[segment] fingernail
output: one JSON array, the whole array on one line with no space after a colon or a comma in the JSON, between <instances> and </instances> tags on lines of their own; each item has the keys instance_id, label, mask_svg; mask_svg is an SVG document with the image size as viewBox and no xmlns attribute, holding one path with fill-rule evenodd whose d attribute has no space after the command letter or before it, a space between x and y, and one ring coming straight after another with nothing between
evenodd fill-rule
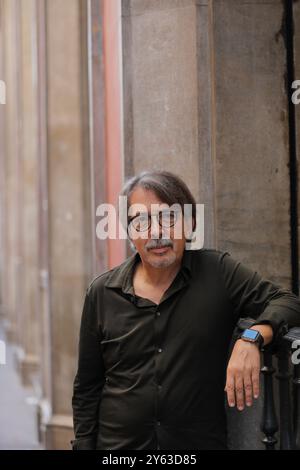
<instances>
[{"instance_id":1,"label":"fingernail","mask_svg":"<svg viewBox=\"0 0 300 470\"><path fill-rule=\"evenodd\" d=\"M230 408L231 407L234 407L235 406L233 402L229 403Z\"/></svg>"},{"instance_id":2,"label":"fingernail","mask_svg":"<svg viewBox=\"0 0 300 470\"><path fill-rule=\"evenodd\" d=\"M259 395L255 394L254 397L256 399L257 399Z\"/></svg>"},{"instance_id":3,"label":"fingernail","mask_svg":"<svg viewBox=\"0 0 300 470\"><path fill-rule=\"evenodd\" d=\"M246 403L249 408L252 404L251 402L250 402L248 402Z\"/></svg>"},{"instance_id":4,"label":"fingernail","mask_svg":"<svg viewBox=\"0 0 300 470\"><path fill-rule=\"evenodd\" d=\"M240 407L239 405L238 410L242 411L244 409L241 405Z\"/></svg>"}]
</instances>

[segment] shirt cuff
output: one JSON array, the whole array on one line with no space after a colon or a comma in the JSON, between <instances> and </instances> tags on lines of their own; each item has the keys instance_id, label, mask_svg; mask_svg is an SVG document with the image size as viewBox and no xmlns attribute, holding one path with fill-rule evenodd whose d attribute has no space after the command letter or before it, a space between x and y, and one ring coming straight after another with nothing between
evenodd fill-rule
<instances>
[{"instance_id":1,"label":"shirt cuff","mask_svg":"<svg viewBox=\"0 0 300 470\"><path fill-rule=\"evenodd\" d=\"M252 326L259 325L270 325L272 328L273 332L273 336L272 340L268 345L268 346L272 346L278 342L288 331L288 327L287 323L283 322L284 321L279 322L275 320L271 319L258 318Z\"/></svg>"}]
</instances>

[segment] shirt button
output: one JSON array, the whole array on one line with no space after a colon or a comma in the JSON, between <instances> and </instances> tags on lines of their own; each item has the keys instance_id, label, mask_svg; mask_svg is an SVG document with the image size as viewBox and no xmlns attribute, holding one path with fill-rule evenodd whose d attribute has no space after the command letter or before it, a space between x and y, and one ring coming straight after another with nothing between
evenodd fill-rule
<instances>
[{"instance_id":1,"label":"shirt button","mask_svg":"<svg viewBox=\"0 0 300 470\"><path fill-rule=\"evenodd\" d=\"M157 311L156 314L158 316L162 315L161 314L160 311Z\"/></svg>"},{"instance_id":2,"label":"shirt button","mask_svg":"<svg viewBox=\"0 0 300 470\"><path fill-rule=\"evenodd\" d=\"M162 352L162 348L158 348L158 352L161 353Z\"/></svg>"},{"instance_id":3,"label":"shirt button","mask_svg":"<svg viewBox=\"0 0 300 470\"><path fill-rule=\"evenodd\" d=\"M157 421L157 425L160 426L161 424L161 422L159 421Z\"/></svg>"}]
</instances>

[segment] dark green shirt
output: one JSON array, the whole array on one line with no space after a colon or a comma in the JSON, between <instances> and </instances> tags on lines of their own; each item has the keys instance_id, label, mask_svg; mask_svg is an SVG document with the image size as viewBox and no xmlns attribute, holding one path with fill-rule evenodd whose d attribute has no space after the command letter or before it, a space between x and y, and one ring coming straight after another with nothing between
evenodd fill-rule
<instances>
[{"instance_id":1,"label":"dark green shirt","mask_svg":"<svg viewBox=\"0 0 300 470\"><path fill-rule=\"evenodd\" d=\"M276 336L281 335L283 325L300 326L300 301L295 295L266 279L240 262L233 259L228 252L205 249L184 252L181 268L173 282L165 292L159 304L134 294L132 279L135 266L140 259L138 252L119 266L102 274L93 281L87 289L81 323L79 346L79 358L72 399L75 437L74 449L163 449L168 450L191 449L226 449L226 427L224 390L229 347L235 325L240 317L252 317L259 323L271 323Z\"/></svg>"}]
</instances>

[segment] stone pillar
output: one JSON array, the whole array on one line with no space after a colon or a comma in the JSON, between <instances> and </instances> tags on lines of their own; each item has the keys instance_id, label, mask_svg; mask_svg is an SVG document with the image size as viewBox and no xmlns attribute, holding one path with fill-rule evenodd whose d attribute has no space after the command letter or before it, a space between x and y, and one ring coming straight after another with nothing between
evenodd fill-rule
<instances>
[{"instance_id":1,"label":"stone pillar","mask_svg":"<svg viewBox=\"0 0 300 470\"><path fill-rule=\"evenodd\" d=\"M118 198L123 182L123 146L122 85L122 28L121 15L122 9L121 0L102 0L103 28L103 56L105 99L105 106L103 110L105 117L105 148L106 174L106 202L113 205L117 210ZM123 262L126 256L126 243L123 239L107 239L108 255L108 266L111 268Z\"/></svg>"},{"instance_id":2,"label":"stone pillar","mask_svg":"<svg viewBox=\"0 0 300 470\"><path fill-rule=\"evenodd\" d=\"M46 428L51 416L52 392L51 339L51 322L50 299L49 272L49 221L48 186L47 136L47 89L46 46L46 0L36 0L36 23L37 45L37 72L38 92L37 109L38 121L38 191L39 195L38 200L38 250L39 254L38 259L39 278L38 287L38 301L40 316L40 349L41 371L41 392L38 404L38 414L37 418L39 439L46 446Z\"/></svg>"},{"instance_id":3,"label":"stone pillar","mask_svg":"<svg viewBox=\"0 0 300 470\"><path fill-rule=\"evenodd\" d=\"M285 44L281 33L284 16L284 4L279 0L266 3L251 1L226 2L222 0L212 3L212 16L214 47L214 114L216 193L216 212L217 246L228 251L263 274L287 287L291 287L290 221L288 114L287 92L284 80L287 66ZM259 428L260 413L253 408L241 415L230 412L233 445L242 448L260 447ZM246 428L249 439L244 436Z\"/></svg>"},{"instance_id":4,"label":"stone pillar","mask_svg":"<svg viewBox=\"0 0 300 470\"><path fill-rule=\"evenodd\" d=\"M261 4L254 1L227 2L223 1L213 2L213 13L215 64L215 111L216 159L217 239L219 247L229 249L246 262L285 286L290 287L291 276L289 223L290 223L288 115L287 104L287 91L285 87L284 77L286 70L286 52L281 30L284 17L284 4L279 0Z\"/></svg>"},{"instance_id":5,"label":"stone pillar","mask_svg":"<svg viewBox=\"0 0 300 470\"><path fill-rule=\"evenodd\" d=\"M86 4L76 0L66 2L51 0L46 3L46 13L47 35L46 39L47 73L47 137L49 228L48 232L50 288L51 296L50 310L51 352L51 401L52 414L46 428L46 444L48 449L71 449L69 440L73 437L71 403L73 380L76 373L78 336L84 294L90 274L91 254L86 248L86 240L90 235L86 217L90 215L90 209L87 205L86 191L90 191L84 177L89 167L89 154L86 148L86 117L85 108L86 91L84 87L87 70L86 49L80 47L85 38L82 28L83 13L81 9Z\"/></svg>"},{"instance_id":6,"label":"stone pillar","mask_svg":"<svg viewBox=\"0 0 300 470\"><path fill-rule=\"evenodd\" d=\"M130 176L144 169L168 169L182 176L189 184L197 199L200 194L199 151L198 126L199 122L198 109L197 39L197 7L194 0L162 0L153 2L141 0L123 0L123 26L124 130L125 176Z\"/></svg>"},{"instance_id":7,"label":"stone pillar","mask_svg":"<svg viewBox=\"0 0 300 470\"><path fill-rule=\"evenodd\" d=\"M20 322L22 303L22 285L20 285L21 261L21 237L22 227L20 206L22 197L20 137L20 100L19 49L20 45L19 36L20 31L19 2L15 0L2 0L1 6L2 24L2 35L3 41L1 45L3 57L2 56L4 74L3 78L6 84L6 104L1 106L2 119L4 123L2 149L3 147L2 164L3 179L2 206L3 222L2 233L3 259L1 283L2 299L2 310L5 316L7 339L20 345Z\"/></svg>"},{"instance_id":8,"label":"stone pillar","mask_svg":"<svg viewBox=\"0 0 300 470\"><path fill-rule=\"evenodd\" d=\"M0 250L1 254L0 273L0 319L4 321L5 315L4 309L5 297L6 275L5 271L6 261L6 226L4 222L6 216L5 193L5 142L5 106L3 97L1 95L0 102L0 169L1 167L0 176ZM0 0L0 43L2 46L0 49L0 73L1 87L2 93L4 85L4 92L6 92L5 76L4 57L5 48L4 44L5 32L4 5L3 0Z\"/></svg>"},{"instance_id":9,"label":"stone pillar","mask_svg":"<svg viewBox=\"0 0 300 470\"><path fill-rule=\"evenodd\" d=\"M103 39L103 0L92 0L89 2L88 17L89 57L90 57L88 73L89 79L89 124L91 170L90 175L91 197L91 236L88 241L92 249L92 272L94 277L100 272L107 270L108 264L108 241L98 239L95 235L95 228L97 223L96 216L96 209L101 203L106 202L107 187L106 176L107 172L106 159L106 141L105 122L106 118L104 110L105 106L104 70L103 61L104 52Z\"/></svg>"},{"instance_id":10,"label":"stone pillar","mask_svg":"<svg viewBox=\"0 0 300 470\"><path fill-rule=\"evenodd\" d=\"M38 153L38 144L37 85L37 51L36 46L37 42L36 31L36 0L26 0L20 2L20 40L21 47L20 54L19 73L22 78L20 85L21 97L20 115L21 121L20 145L22 156L22 197L21 216L22 228L21 232L22 242L22 282L23 300L20 318L22 335L20 338L23 352L20 362L20 370L24 384L29 385L38 369L39 363L39 334L38 285Z\"/></svg>"}]
</instances>

